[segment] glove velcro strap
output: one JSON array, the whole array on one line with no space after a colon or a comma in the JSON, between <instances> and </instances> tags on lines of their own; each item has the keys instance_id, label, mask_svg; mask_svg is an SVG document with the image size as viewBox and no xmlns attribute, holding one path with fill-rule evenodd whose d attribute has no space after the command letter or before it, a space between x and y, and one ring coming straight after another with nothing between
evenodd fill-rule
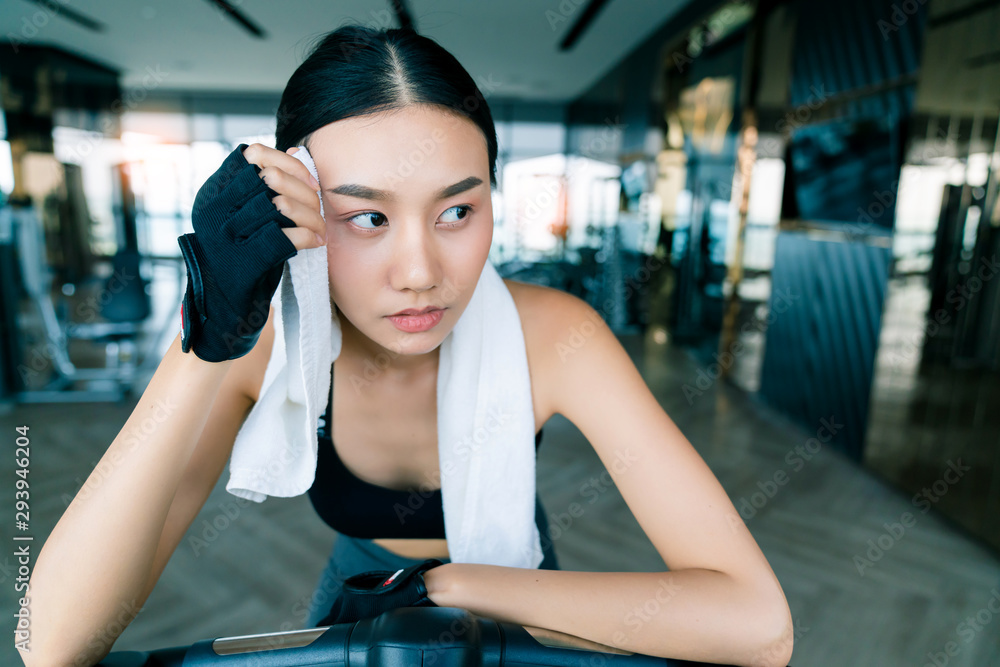
<instances>
[{"instance_id":1,"label":"glove velcro strap","mask_svg":"<svg viewBox=\"0 0 1000 667\"><path fill-rule=\"evenodd\" d=\"M206 361L213 362L218 362L235 359L245 356L252 350L260 336L260 329L248 333L245 328L241 334L239 328L236 332L219 329L211 320L202 318L201 334L200 339L196 340L192 348L196 356Z\"/></svg>"},{"instance_id":2,"label":"glove velcro strap","mask_svg":"<svg viewBox=\"0 0 1000 667\"><path fill-rule=\"evenodd\" d=\"M187 267L188 279L184 298L182 304L182 328L181 337L182 351L186 353L192 350L193 341L201 339L202 323L204 319L204 290L201 271L193 245L195 234L185 234L178 237L178 243Z\"/></svg>"},{"instance_id":3,"label":"glove velcro strap","mask_svg":"<svg viewBox=\"0 0 1000 667\"><path fill-rule=\"evenodd\" d=\"M224 327L209 319L205 312L205 302L206 278L202 273L195 248L197 241L194 234L184 234L177 239L188 269L188 281L182 306L182 352L192 351L201 359L211 362L219 362L239 358L249 353L255 345L268 315L270 303L261 302L254 304L255 310L249 317L251 321L241 319Z\"/></svg>"}]
</instances>

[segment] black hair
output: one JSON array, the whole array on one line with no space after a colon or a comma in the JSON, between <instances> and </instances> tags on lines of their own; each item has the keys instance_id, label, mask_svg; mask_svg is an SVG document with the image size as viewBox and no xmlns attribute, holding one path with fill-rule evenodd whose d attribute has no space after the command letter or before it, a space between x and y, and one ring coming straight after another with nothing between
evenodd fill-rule
<instances>
[{"instance_id":1,"label":"black hair","mask_svg":"<svg viewBox=\"0 0 1000 667\"><path fill-rule=\"evenodd\" d=\"M497 137L494 122L487 103L473 79L455 57L435 41L406 28L377 29L349 23L326 34L291 76L284 90L277 110L276 149L284 151L293 146L304 145L311 133L328 124L342 119L401 108L414 104L437 105L467 118L477 125L485 137L489 163L490 184L496 186Z\"/></svg>"}]
</instances>

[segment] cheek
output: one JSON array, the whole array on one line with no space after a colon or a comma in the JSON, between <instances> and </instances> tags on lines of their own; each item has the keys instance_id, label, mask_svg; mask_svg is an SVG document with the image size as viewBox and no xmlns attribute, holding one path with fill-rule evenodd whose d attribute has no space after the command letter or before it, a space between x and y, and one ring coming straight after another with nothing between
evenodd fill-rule
<instances>
[{"instance_id":1,"label":"cheek","mask_svg":"<svg viewBox=\"0 0 1000 667\"><path fill-rule=\"evenodd\" d=\"M492 212L492 208L488 208L484 210L480 220L479 233L477 236L481 253L487 256L492 245L494 233L494 224Z\"/></svg>"},{"instance_id":2,"label":"cheek","mask_svg":"<svg viewBox=\"0 0 1000 667\"><path fill-rule=\"evenodd\" d=\"M467 286L475 285L489 257L494 232L492 218L488 218L484 224L477 226L476 231L464 239L463 247L449 254L452 261L450 274L452 278ZM471 293L467 296L471 297Z\"/></svg>"},{"instance_id":3,"label":"cheek","mask_svg":"<svg viewBox=\"0 0 1000 667\"><path fill-rule=\"evenodd\" d=\"M365 287L366 282L363 278L366 274L370 274L371 267L364 262L360 254L352 251L347 246L334 244L332 236L328 236L327 257L331 294L337 302L345 299L349 301L354 298L359 298Z\"/></svg>"}]
</instances>

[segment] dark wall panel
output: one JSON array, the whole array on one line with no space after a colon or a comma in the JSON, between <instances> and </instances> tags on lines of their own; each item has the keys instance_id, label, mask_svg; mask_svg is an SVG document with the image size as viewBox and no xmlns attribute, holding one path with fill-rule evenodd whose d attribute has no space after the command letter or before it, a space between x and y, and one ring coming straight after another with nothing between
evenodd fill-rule
<instances>
[{"instance_id":1,"label":"dark wall panel","mask_svg":"<svg viewBox=\"0 0 1000 667\"><path fill-rule=\"evenodd\" d=\"M843 425L829 444L841 450L854 460L861 460L875 354L878 343L881 315L891 256L889 247L880 247L860 241L843 241L814 238L803 232L782 232L777 237L769 320L760 391L765 400L814 433L829 419Z\"/></svg>"},{"instance_id":2,"label":"dark wall panel","mask_svg":"<svg viewBox=\"0 0 1000 667\"><path fill-rule=\"evenodd\" d=\"M794 45L790 97L792 108L806 110L807 122L792 133L789 153L797 217L817 220L851 222L878 196L889 201L884 214L874 221L877 226L892 228L896 185L903 158L903 139L913 106L926 10L922 4L914 3L904 11L896 0L845 0L835 3L800 0L797 4L798 17Z\"/></svg>"}]
</instances>

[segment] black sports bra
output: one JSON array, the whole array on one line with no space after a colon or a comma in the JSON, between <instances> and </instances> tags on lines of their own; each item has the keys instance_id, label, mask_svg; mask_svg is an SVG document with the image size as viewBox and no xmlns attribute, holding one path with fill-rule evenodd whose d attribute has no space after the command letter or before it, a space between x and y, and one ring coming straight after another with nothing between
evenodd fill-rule
<instances>
[{"instance_id":1,"label":"black sports bra","mask_svg":"<svg viewBox=\"0 0 1000 667\"><path fill-rule=\"evenodd\" d=\"M321 519L339 533L363 539L412 538L445 539L443 508L441 489L427 490L418 489L396 490L370 483L357 477L345 467L334 447L328 426L331 422L333 399L333 371L331 367L331 382L329 402L325 414L320 418L317 467L314 481L308 492L310 500ZM536 453L544 427L535 435Z\"/></svg>"}]
</instances>

